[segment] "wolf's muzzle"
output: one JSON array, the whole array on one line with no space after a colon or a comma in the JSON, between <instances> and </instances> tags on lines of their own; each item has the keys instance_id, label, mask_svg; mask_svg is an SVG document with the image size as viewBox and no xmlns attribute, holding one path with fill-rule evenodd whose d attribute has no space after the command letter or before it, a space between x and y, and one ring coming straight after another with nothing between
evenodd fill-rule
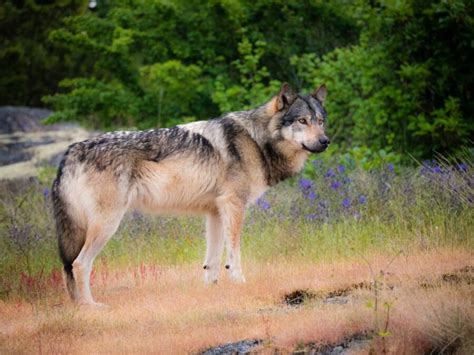
<instances>
[{"instance_id":1,"label":"wolf's muzzle","mask_svg":"<svg viewBox=\"0 0 474 355\"><path fill-rule=\"evenodd\" d=\"M328 145L329 147L330 142L329 138L326 136L322 136L322 137L318 139L319 140L309 145L307 145L303 143L302 146L304 149L312 153L320 153L327 149Z\"/></svg>"}]
</instances>

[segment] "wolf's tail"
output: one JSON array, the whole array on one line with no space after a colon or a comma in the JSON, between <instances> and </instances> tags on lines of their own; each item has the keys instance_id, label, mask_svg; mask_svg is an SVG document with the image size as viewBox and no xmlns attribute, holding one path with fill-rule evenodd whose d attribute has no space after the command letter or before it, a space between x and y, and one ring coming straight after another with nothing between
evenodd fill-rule
<instances>
[{"instance_id":1,"label":"wolf's tail","mask_svg":"<svg viewBox=\"0 0 474 355\"><path fill-rule=\"evenodd\" d=\"M60 191L61 178L63 166L62 163L58 171L58 175L53 184L52 193L53 207L56 230L58 240L59 254L64 266L64 277L67 289L71 299L76 300L77 298L77 291L73 273L73 268L72 264L73 262L79 254L85 242L85 230L78 225L71 216L68 210L68 206L62 197Z\"/></svg>"}]
</instances>

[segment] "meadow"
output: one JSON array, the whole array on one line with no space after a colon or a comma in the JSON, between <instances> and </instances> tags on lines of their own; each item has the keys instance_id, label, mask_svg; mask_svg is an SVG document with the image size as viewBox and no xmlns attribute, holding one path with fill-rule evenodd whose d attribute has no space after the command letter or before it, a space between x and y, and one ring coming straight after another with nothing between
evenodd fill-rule
<instances>
[{"instance_id":1,"label":"meadow","mask_svg":"<svg viewBox=\"0 0 474 355\"><path fill-rule=\"evenodd\" d=\"M4 1L0 1L0 78L0 353L201 353L214 354L252 351L260 353L313 353L474 354L474 172L472 84L474 80L474 2L466 0L352 1L248 0L50 1ZM204 224L200 217L152 216L131 211L93 265L92 292L96 300L110 306L101 310L74 306L64 291L52 213L51 185L56 173L52 166L67 145L103 131L163 128L257 107L274 96L285 81L298 93L311 93L323 83L328 87L327 126L332 148L308 163L302 174L269 190L247 212L242 241L242 264L247 284L231 284L223 267L219 284L206 287L203 282ZM50 110L28 126L23 113L15 119L10 112L23 111L25 106ZM40 124L58 123L57 127L41 128Z\"/></svg>"},{"instance_id":2,"label":"meadow","mask_svg":"<svg viewBox=\"0 0 474 355\"><path fill-rule=\"evenodd\" d=\"M44 168L38 178L1 182L0 231L0 353L31 353L149 352L160 353L197 353L216 346L246 340L254 343L252 350L263 353L325 351L334 347L362 353L472 353L474 348L474 310L472 306L474 271L473 253L474 241L474 167L468 154L461 159L440 158L408 167L382 164L367 170L352 162L310 161L301 176L271 189L247 212L242 251L244 273L248 282L239 286L228 282L223 268L218 285L206 286L203 282L202 263L205 251L204 224L199 217L153 216L130 212L116 234L96 260L92 280L92 290L97 300L110 306L99 310L75 306L69 301L63 287L53 225L50 186L55 169Z\"/></svg>"}]
</instances>

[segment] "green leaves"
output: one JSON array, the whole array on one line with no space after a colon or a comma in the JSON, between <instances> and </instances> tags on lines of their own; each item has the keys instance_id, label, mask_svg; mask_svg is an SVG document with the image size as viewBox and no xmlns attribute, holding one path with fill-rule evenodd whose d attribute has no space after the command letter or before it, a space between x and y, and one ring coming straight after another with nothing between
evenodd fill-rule
<instances>
[{"instance_id":1,"label":"green leaves","mask_svg":"<svg viewBox=\"0 0 474 355\"><path fill-rule=\"evenodd\" d=\"M359 43L350 47L338 48L319 58L312 53L292 57L291 63L295 68L299 82L308 90L322 82L327 82L329 93L327 108L329 115L328 133L343 151L359 146L368 155L384 149L396 155L408 157L407 152L418 158L431 156L434 152L449 153L468 143L474 132L474 125L468 123L474 113L469 87L474 78L474 71L469 63L468 53L474 54L471 42L464 34L473 32L473 6L464 1L460 1L429 3L420 1L406 2L384 2L377 6L372 7L367 4L354 5L353 17L362 25Z\"/></svg>"},{"instance_id":2,"label":"green leaves","mask_svg":"<svg viewBox=\"0 0 474 355\"><path fill-rule=\"evenodd\" d=\"M268 69L260 63L261 59L265 52L266 42L259 40L254 44L250 42L248 38L244 37L242 41L238 46L240 58L231 63L237 68L239 74L237 83L231 84L224 76L220 76L216 82L216 89L212 96L213 102L217 104L221 112L225 112L246 109L261 104L277 93L280 83L274 80L270 81Z\"/></svg>"},{"instance_id":3,"label":"green leaves","mask_svg":"<svg viewBox=\"0 0 474 355\"><path fill-rule=\"evenodd\" d=\"M369 2L363 1L304 2L300 1L247 0L185 1L100 2L96 12L87 11L87 5L65 0L43 4L28 2L21 7L10 1L0 4L0 27L6 35L0 50L0 100L5 104L39 104L40 96L56 113L50 120L76 120L99 129L112 129L116 126L131 126L142 128L171 125L182 121L215 117L226 111L241 110L261 104L278 91L280 82L289 82L299 90L311 91L326 82L329 94L326 106L329 116L327 129L333 143L331 151L348 152L352 155L378 156L380 151L387 151L387 157L413 156L417 158L430 157L435 151L448 154L473 140L474 126L469 123L474 114L471 85L474 80L474 70L471 62L474 55L474 4L464 0L426 2L422 0Z\"/></svg>"},{"instance_id":4,"label":"green leaves","mask_svg":"<svg viewBox=\"0 0 474 355\"><path fill-rule=\"evenodd\" d=\"M179 123L179 119L186 116L188 120L197 110L204 87L200 79L202 72L200 67L192 64L188 66L177 60L172 60L162 63L157 63L147 66L140 67L140 85L144 93L143 104L148 106L142 108L142 112L146 112L150 117L156 117L156 126L160 127L168 124Z\"/></svg>"},{"instance_id":5,"label":"green leaves","mask_svg":"<svg viewBox=\"0 0 474 355\"><path fill-rule=\"evenodd\" d=\"M289 66L290 55L312 50L319 55L339 44L344 44L355 38L354 26L335 6L291 0L276 6L274 1L258 0L251 3L240 0L220 0L206 3L180 0L172 2L152 1L130 3L126 2L100 3L95 13L85 10L80 15L64 18L62 27L49 30L49 42L67 53L74 59L74 70L64 73L61 87L55 95L50 91L44 102L52 107L56 113L51 120L73 119L101 129L109 129L117 125L130 125L141 128L171 125L185 120L206 119L217 116L224 111L240 110L261 104L278 91L280 81L293 81Z\"/></svg>"},{"instance_id":6,"label":"green leaves","mask_svg":"<svg viewBox=\"0 0 474 355\"><path fill-rule=\"evenodd\" d=\"M132 126L135 118L138 113L138 108L137 97L119 82L105 82L94 79L82 78L68 79L61 82L61 87L67 89L68 94L58 94L43 98L46 103L51 104L57 108L57 112L47 119L50 123L62 120L81 120L86 125L90 127L96 127L100 125L111 128L119 126Z\"/></svg>"},{"instance_id":7,"label":"green leaves","mask_svg":"<svg viewBox=\"0 0 474 355\"><path fill-rule=\"evenodd\" d=\"M421 114L413 118L408 127L408 129L412 131L414 136L429 139L435 142L440 148L449 149L452 145L457 146L469 143L469 135L472 130L466 119L463 118L460 107L460 99L449 97L444 102L444 106L431 112L429 116Z\"/></svg>"},{"instance_id":8,"label":"green leaves","mask_svg":"<svg viewBox=\"0 0 474 355\"><path fill-rule=\"evenodd\" d=\"M75 1L50 1L44 2L34 1L20 2L7 0L0 3L0 30L2 37L0 44L0 105L39 105L42 95L56 90L57 84L72 67L70 57L59 48L54 47L48 40L48 32L57 28L61 25L62 18L81 12L82 5Z\"/></svg>"}]
</instances>

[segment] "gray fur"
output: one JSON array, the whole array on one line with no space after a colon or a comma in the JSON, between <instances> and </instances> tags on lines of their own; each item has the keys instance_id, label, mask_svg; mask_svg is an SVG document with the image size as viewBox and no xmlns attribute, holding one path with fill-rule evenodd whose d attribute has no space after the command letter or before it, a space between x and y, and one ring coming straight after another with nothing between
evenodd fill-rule
<instances>
[{"instance_id":1,"label":"gray fur","mask_svg":"<svg viewBox=\"0 0 474 355\"><path fill-rule=\"evenodd\" d=\"M207 231L208 245L205 264L206 281L216 282L224 235L228 250L228 261L226 265L234 280L243 281L240 263L240 234L244 208L255 200L266 188L292 176L299 172L310 152L322 152L329 143L324 133L323 123L327 115L319 98L326 97L321 88L314 94L306 96L294 95L288 85L284 85L279 94L267 103L252 110L229 113L218 118L169 128L130 132L114 132L71 145L62 160L53 187L53 200L59 250L64 266L67 287L71 298L80 302L93 303L88 284L93 260L117 228L125 211L130 208L144 208L203 213L207 215ZM181 185L173 186L173 181Z\"/></svg>"},{"instance_id":2,"label":"gray fur","mask_svg":"<svg viewBox=\"0 0 474 355\"><path fill-rule=\"evenodd\" d=\"M61 260L63 264L63 273L68 293L72 299L75 299L77 292L72 271L72 264L79 253L84 244L85 238L85 233L84 229L79 227L70 217L68 213L66 204L61 198L59 194L59 186L64 163L67 157L68 153L67 151L58 170L58 174L56 179L53 184L52 193L54 216L58 241L58 247Z\"/></svg>"}]
</instances>

